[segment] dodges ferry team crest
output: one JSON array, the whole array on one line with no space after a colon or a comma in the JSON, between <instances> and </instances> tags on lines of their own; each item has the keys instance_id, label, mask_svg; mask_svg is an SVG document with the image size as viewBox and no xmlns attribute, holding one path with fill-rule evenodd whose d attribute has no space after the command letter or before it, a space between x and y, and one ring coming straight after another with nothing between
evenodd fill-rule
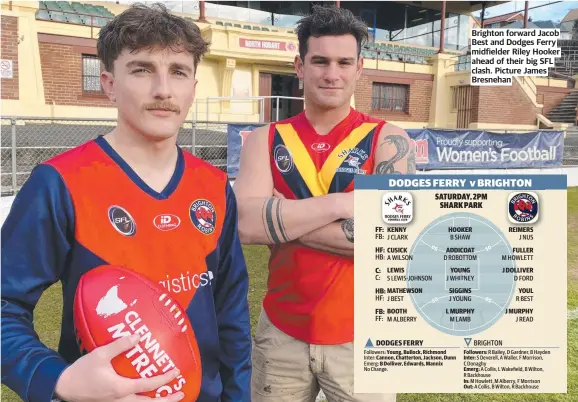
<instances>
[{"instance_id":1,"label":"dodges ferry team crest","mask_svg":"<svg viewBox=\"0 0 578 402\"><path fill-rule=\"evenodd\" d=\"M389 192L384 195L382 201L382 215L383 221L387 224L406 224L411 222L413 218L413 198L411 194L407 192Z\"/></svg>"}]
</instances>

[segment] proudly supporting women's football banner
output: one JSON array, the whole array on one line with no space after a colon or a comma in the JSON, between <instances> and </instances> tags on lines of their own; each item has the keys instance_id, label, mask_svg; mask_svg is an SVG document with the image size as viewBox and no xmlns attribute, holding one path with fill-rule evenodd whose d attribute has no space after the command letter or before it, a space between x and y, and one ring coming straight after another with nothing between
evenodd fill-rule
<instances>
[{"instance_id":1,"label":"proudly supporting women's football banner","mask_svg":"<svg viewBox=\"0 0 578 402\"><path fill-rule=\"evenodd\" d=\"M425 129L408 129L407 131L415 146L417 170L457 169L461 168L474 169L527 168L549 167L562 165L564 142L564 131L538 131L503 134L480 130L447 130ZM230 177L236 177L239 165L239 157L244 138L260 124L234 125L230 124L228 128L228 173Z\"/></svg>"},{"instance_id":2,"label":"proudly supporting women's football banner","mask_svg":"<svg viewBox=\"0 0 578 402\"><path fill-rule=\"evenodd\" d=\"M480 168L486 169L509 168L536 168L562 165L562 161L564 142L564 133L560 131L536 131L520 133L509 133L505 134L470 130L456 131L425 129L406 130L416 145L416 163L418 169L444 169L467 168L471 169Z\"/></svg>"}]
</instances>

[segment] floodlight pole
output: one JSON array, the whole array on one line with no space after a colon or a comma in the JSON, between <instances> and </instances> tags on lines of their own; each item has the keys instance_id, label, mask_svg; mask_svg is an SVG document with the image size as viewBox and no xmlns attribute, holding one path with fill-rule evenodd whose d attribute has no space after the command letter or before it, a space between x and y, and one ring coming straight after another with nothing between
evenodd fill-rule
<instances>
[{"instance_id":1,"label":"floodlight pole","mask_svg":"<svg viewBox=\"0 0 578 402\"><path fill-rule=\"evenodd\" d=\"M199 17L198 22L201 22L206 23L207 21L205 15L205 1L199 1L199 10L200 14Z\"/></svg>"},{"instance_id":2,"label":"floodlight pole","mask_svg":"<svg viewBox=\"0 0 578 402\"><path fill-rule=\"evenodd\" d=\"M445 30L445 25L446 5L446 0L442 1L441 19L440 30L440 42L439 53L443 53L444 52Z\"/></svg>"},{"instance_id":3,"label":"floodlight pole","mask_svg":"<svg viewBox=\"0 0 578 402\"><path fill-rule=\"evenodd\" d=\"M525 5L524 22L524 28L527 28L528 26L528 21L529 15L528 11L529 5L529 1L525 1Z\"/></svg>"}]
</instances>

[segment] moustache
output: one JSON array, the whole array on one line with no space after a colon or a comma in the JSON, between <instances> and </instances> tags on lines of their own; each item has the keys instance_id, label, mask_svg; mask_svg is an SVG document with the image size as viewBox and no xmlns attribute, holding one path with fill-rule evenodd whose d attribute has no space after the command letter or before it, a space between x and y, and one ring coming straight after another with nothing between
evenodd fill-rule
<instances>
[{"instance_id":1,"label":"moustache","mask_svg":"<svg viewBox=\"0 0 578 402\"><path fill-rule=\"evenodd\" d=\"M180 108L176 105L173 104L169 102L164 101L162 102L157 102L149 104L144 105L145 110L150 110L159 109L166 110L174 112L178 114L180 114Z\"/></svg>"}]
</instances>

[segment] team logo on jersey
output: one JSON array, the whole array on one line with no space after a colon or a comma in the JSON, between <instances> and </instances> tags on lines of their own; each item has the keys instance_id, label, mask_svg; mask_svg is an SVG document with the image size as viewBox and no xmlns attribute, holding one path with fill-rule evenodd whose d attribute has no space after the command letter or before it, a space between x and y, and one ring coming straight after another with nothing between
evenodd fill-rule
<instances>
[{"instance_id":1,"label":"team logo on jersey","mask_svg":"<svg viewBox=\"0 0 578 402\"><path fill-rule=\"evenodd\" d=\"M191 205L189 214L191 221L196 228L202 233L207 235L213 233L215 229L216 221L216 214L215 209L212 203L207 200L203 199L199 199L194 201Z\"/></svg>"},{"instance_id":2,"label":"team logo on jersey","mask_svg":"<svg viewBox=\"0 0 578 402\"><path fill-rule=\"evenodd\" d=\"M278 169L282 173L288 173L292 169L294 165L292 156L289 150L284 145L280 144L275 147L274 153L274 157L275 163Z\"/></svg>"},{"instance_id":3,"label":"team logo on jersey","mask_svg":"<svg viewBox=\"0 0 578 402\"><path fill-rule=\"evenodd\" d=\"M330 149L330 145L327 143L323 142L319 142L317 143L313 143L311 146L312 150L313 150L319 153L325 152L329 150Z\"/></svg>"},{"instance_id":4,"label":"team logo on jersey","mask_svg":"<svg viewBox=\"0 0 578 402\"><path fill-rule=\"evenodd\" d=\"M536 221L538 217L539 207L538 197L536 194L529 192L522 192L518 193L514 193L509 196L508 205L508 214L509 220L513 223L532 223Z\"/></svg>"},{"instance_id":5,"label":"team logo on jersey","mask_svg":"<svg viewBox=\"0 0 578 402\"><path fill-rule=\"evenodd\" d=\"M136 231L136 225L135 221L132 217L126 210L119 206L114 205L109 207L108 212L108 216L109 220L115 229L120 233L125 236L131 236L135 235Z\"/></svg>"},{"instance_id":6,"label":"team logo on jersey","mask_svg":"<svg viewBox=\"0 0 578 402\"><path fill-rule=\"evenodd\" d=\"M180 225L181 221L179 217L175 215L171 214L162 214L157 216L153 219L153 223L156 228L162 231L169 231L175 229Z\"/></svg>"},{"instance_id":7,"label":"team logo on jersey","mask_svg":"<svg viewBox=\"0 0 578 402\"><path fill-rule=\"evenodd\" d=\"M344 160L339 168L336 169L336 173L364 174L368 172L361 168L364 162L368 159L368 155L366 151L362 149L358 148L352 148L343 151L338 155L340 158L344 158Z\"/></svg>"},{"instance_id":8,"label":"team logo on jersey","mask_svg":"<svg viewBox=\"0 0 578 402\"><path fill-rule=\"evenodd\" d=\"M391 192L384 195L382 201L382 215L383 221L387 224L406 224L411 222L413 218L413 199L411 194L407 192Z\"/></svg>"}]
</instances>

